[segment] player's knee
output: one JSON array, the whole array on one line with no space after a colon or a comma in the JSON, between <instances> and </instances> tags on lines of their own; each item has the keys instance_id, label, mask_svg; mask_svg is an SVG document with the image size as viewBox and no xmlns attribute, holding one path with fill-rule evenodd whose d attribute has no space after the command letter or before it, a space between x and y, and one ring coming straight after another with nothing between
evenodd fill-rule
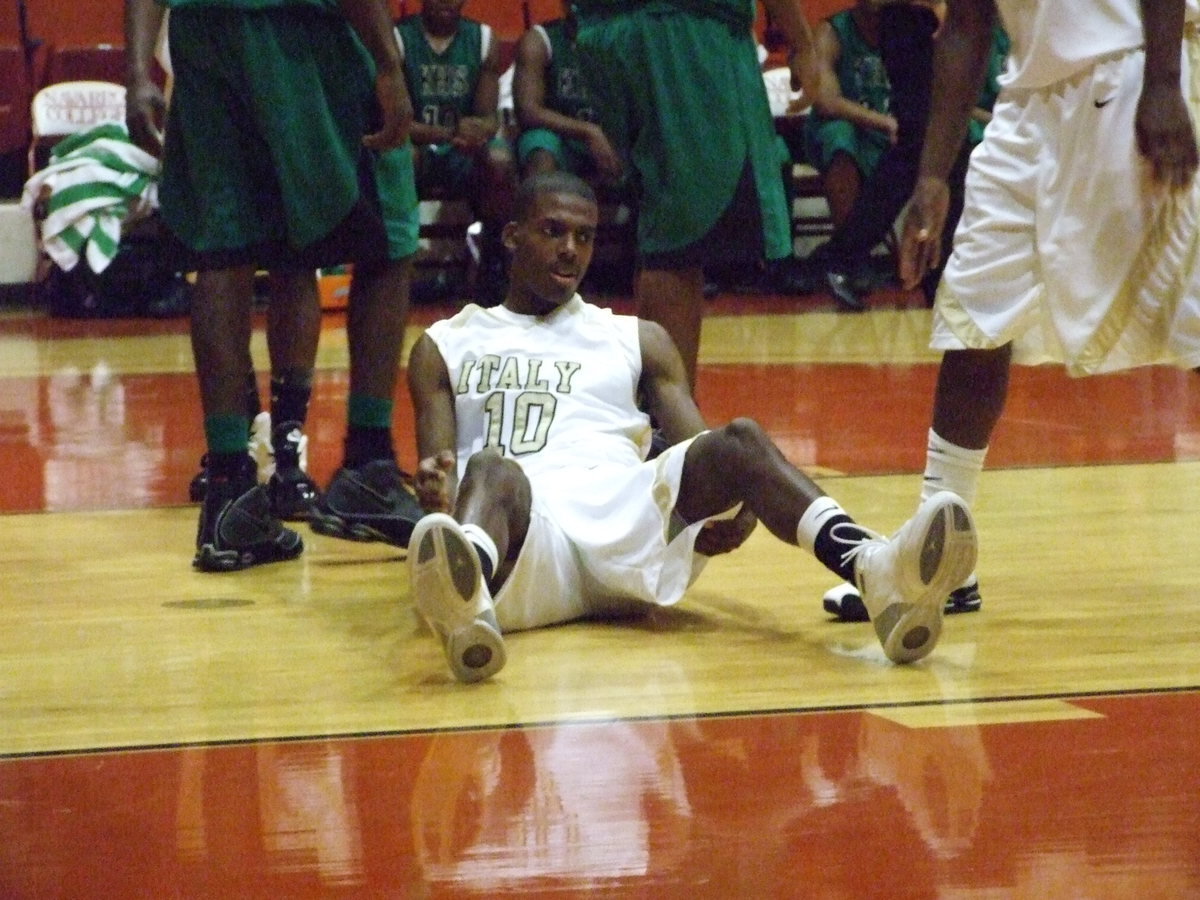
<instances>
[{"instance_id":1,"label":"player's knee","mask_svg":"<svg viewBox=\"0 0 1200 900\"><path fill-rule=\"evenodd\" d=\"M523 477L523 473L518 464L506 458L496 448L485 448L470 456L464 474L464 479L481 480L490 485L500 486L514 479Z\"/></svg>"},{"instance_id":2,"label":"player's knee","mask_svg":"<svg viewBox=\"0 0 1200 900\"><path fill-rule=\"evenodd\" d=\"M494 448L487 448L473 454L467 462L459 492L460 502L468 495L484 505L498 505L511 514L527 515L531 504L531 490L528 479L520 465L504 456ZM481 495L487 499L480 500Z\"/></svg>"},{"instance_id":3,"label":"player's knee","mask_svg":"<svg viewBox=\"0 0 1200 900\"><path fill-rule=\"evenodd\" d=\"M762 427L756 420L746 417L737 417L721 429L730 441L740 448L755 450L770 441Z\"/></svg>"},{"instance_id":4,"label":"player's knee","mask_svg":"<svg viewBox=\"0 0 1200 900\"><path fill-rule=\"evenodd\" d=\"M718 470L729 472L743 471L746 465L761 459L769 439L763 429L754 419L739 417L718 429L708 432L714 440L709 446L711 458Z\"/></svg>"}]
</instances>

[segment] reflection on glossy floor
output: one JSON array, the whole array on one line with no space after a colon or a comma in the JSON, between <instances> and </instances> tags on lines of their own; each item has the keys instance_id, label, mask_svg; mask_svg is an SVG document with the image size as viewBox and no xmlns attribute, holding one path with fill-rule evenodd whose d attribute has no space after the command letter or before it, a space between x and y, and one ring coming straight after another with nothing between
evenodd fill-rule
<instances>
[{"instance_id":1,"label":"reflection on glossy floor","mask_svg":"<svg viewBox=\"0 0 1200 900\"><path fill-rule=\"evenodd\" d=\"M866 626L833 624L820 612L819 595L831 582L817 563L759 531L739 554L713 561L682 606L627 624L582 624L510 637L510 665L491 684L455 685L409 600L400 550L310 536L300 561L225 576L199 575L188 567L197 511L184 503L203 440L183 323L60 323L11 311L0 319L0 541L0 898L607 896L669 898L877 897L1200 898L1200 641L1198 513L1200 506L1200 385L1192 374L1159 369L1073 382L1054 369L1019 370L979 497L983 612L949 619L939 650L923 665L889 667ZM715 302L706 325L699 397L713 422L748 412L766 425L790 456L867 523L888 531L905 519L915 500L936 361L923 347L929 314L902 297L864 316L836 316L817 304L770 298L728 298ZM337 465L343 424L345 342L340 320L329 317L311 423L312 468L323 481ZM410 465L408 401L401 397L397 436Z\"/></svg>"}]
</instances>

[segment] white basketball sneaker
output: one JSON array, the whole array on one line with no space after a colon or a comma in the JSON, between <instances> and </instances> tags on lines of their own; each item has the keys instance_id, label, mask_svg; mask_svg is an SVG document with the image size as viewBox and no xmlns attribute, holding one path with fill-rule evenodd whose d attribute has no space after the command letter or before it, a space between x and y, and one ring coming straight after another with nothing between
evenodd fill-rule
<instances>
[{"instance_id":1,"label":"white basketball sneaker","mask_svg":"<svg viewBox=\"0 0 1200 900\"><path fill-rule=\"evenodd\" d=\"M970 510L960 496L944 490L923 501L916 514L891 537L873 536L855 541L844 558L855 562L856 585L886 656L895 663L910 663L931 653L940 636L946 598L955 587L963 583L974 570L977 557L977 537Z\"/></svg>"},{"instance_id":2,"label":"white basketball sneaker","mask_svg":"<svg viewBox=\"0 0 1200 900\"><path fill-rule=\"evenodd\" d=\"M272 427L270 412L263 411L257 414L252 422L248 444L248 453L255 462L257 470L258 484L266 484L275 470L274 456L271 438Z\"/></svg>"},{"instance_id":3,"label":"white basketball sneaker","mask_svg":"<svg viewBox=\"0 0 1200 900\"><path fill-rule=\"evenodd\" d=\"M506 663L506 650L497 622L490 593L482 577L482 571L476 550L456 520L444 513L431 513L421 518L414 527L408 546L408 559L411 589L418 611L440 638L452 672L459 681L468 683L483 680L497 673Z\"/></svg>"},{"instance_id":4,"label":"white basketball sneaker","mask_svg":"<svg viewBox=\"0 0 1200 900\"><path fill-rule=\"evenodd\" d=\"M255 460L259 484L266 484L276 472L275 455L272 437L273 425L270 412L264 411L257 414L251 424L251 429L248 445L248 453ZM287 440L294 444L301 471L308 472L308 459L307 455L308 437L298 425L287 436Z\"/></svg>"},{"instance_id":5,"label":"white basketball sneaker","mask_svg":"<svg viewBox=\"0 0 1200 900\"><path fill-rule=\"evenodd\" d=\"M844 582L824 592L822 603L825 612L844 622L866 622L870 618L863 604L857 586ZM946 615L968 612L975 612L981 609L982 601L977 574L972 573L963 584L951 591L946 600L944 611Z\"/></svg>"}]
</instances>

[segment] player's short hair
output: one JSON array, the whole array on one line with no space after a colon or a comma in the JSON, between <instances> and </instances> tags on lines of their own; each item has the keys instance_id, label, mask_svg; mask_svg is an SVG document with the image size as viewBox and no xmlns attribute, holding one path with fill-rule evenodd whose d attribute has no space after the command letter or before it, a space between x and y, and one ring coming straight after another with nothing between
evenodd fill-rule
<instances>
[{"instance_id":1,"label":"player's short hair","mask_svg":"<svg viewBox=\"0 0 1200 900\"><path fill-rule=\"evenodd\" d=\"M545 173L535 174L525 179L519 186L515 197L513 211L514 220L523 221L531 214L537 198L544 193L564 193L574 195L594 205L599 205L595 193L587 182L573 174L559 170Z\"/></svg>"}]
</instances>

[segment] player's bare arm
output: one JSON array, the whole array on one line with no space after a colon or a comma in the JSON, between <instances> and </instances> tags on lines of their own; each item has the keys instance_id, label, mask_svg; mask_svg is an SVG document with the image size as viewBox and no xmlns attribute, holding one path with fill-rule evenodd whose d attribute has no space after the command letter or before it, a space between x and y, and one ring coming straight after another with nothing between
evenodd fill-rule
<instances>
[{"instance_id":1,"label":"player's bare arm","mask_svg":"<svg viewBox=\"0 0 1200 900\"><path fill-rule=\"evenodd\" d=\"M1186 0L1142 0L1141 5L1146 44L1143 87L1136 114L1135 125L1138 148L1148 165L1151 176L1159 183L1174 191L1190 184L1200 161L1194 128L1181 90L1181 53Z\"/></svg>"},{"instance_id":2,"label":"player's bare arm","mask_svg":"<svg viewBox=\"0 0 1200 900\"><path fill-rule=\"evenodd\" d=\"M457 471L455 453L457 441L454 395L445 362L435 343L426 335L422 335L413 348L407 368L408 387L414 410L416 440L419 463L414 482L418 500L426 511L448 512L453 509L457 491Z\"/></svg>"},{"instance_id":3,"label":"player's bare arm","mask_svg":"<svg viewBox=\"0 0 1200 900\"><path fill-rule=\"evenodd\" d=\"M809 102L820 93L820 77L812 31L798 0L763 0L763 4L771 16L774 24L782 30L791 48L788 59L791 73L791 85L793 90L802 90Z\"/></svg>"},{"instance_id":4,"label":"player's bare arm","mask_svg":"<svg viewBox=\"0 0 1200 900\"><path fill-rule=\"evenodd\" d=\"M993 0L951 0L935 49L931 109L922 152L919 177L905 217L902 232L899 266L901 280L907 288L914 288L941 257L941 235L949 204L949 173L965 139L969 122L985 80L994 24L997 14Z\"/></svg>"},{"instance_id":5,"label":"player's bare arm","mask_svg":"<svg viewBox=\"0 0 1200 900\"><path fill-rule=\"evenodd\" d=\"M836 69L842 53L841 43L834 28L825 20L818 25L816 33L816 58L818 62L820 77L820 93L813 98L813 109L824 117L842 119L862 128L876 130L886 133L891 143L895 143L898 132L898 123L894 116L877 112L861 103L846 97L842 92Z\"/></svg>"},{"instance_id":6,"label":"player's bare arm","mask_svg":"<svg viewBox=\"0 0 1200 900\"><path fill-rule=\"evenodd\" d=\"M545 104L545 74L549 61L549 54L542 36L533 28L523 34L517 46L513 85L514 110L518 123L523 130L545 128L557 131L570 126L571 119L548 108Z\"/></svg>"},{"instance_id":7,"label":"player's bare arm","mask_svg":"<svg viewBox=\"0 0 1200 900\"><path fill-rule=\"evenodd\" d=\"M499 42L494 40L482 63L473 101L472 115L464 117L458 123L452 142L463 151L470 153L478 152L497 134L499 127L498 115L500 66Z\"/></svg>"},{"instance_id":8,"label":"player's bare arm","mask_svg":"<svg viewBox=\"0 0 1200 900\"><path fill-rule=\"evenodd\" d=\"M413 107L404 76L399 48L387 6L383 0L339 0L340 9L372 56L376 67L375 88L382 121L378 131L363 137L363 144L372 150L381 151L403 145L408 139L414 116Z\"/></svg>"},{"instance_id":9,"label":"player's bare arm","mask_svg":"<svg viewBox=\"0 0 1200 900\"><path fill-rule=\"evenodd\" d=\"M128 55L126 81L126 122L132 140L140 147L156 156L162 151L162 131L166 108L165 96L152 77L154 49L163 20L164 8L153 0L126 0L124 25Z\"/></svg>"},{"instance_id":10,"label":"player's bare arm","mask_svg":"<svg viewBox=\"0 0 1200 900\"><path fill-rule=\"evenodd\" d=\"M545 74L550 61L545 41L537 31L530 29L521 38L517 49L513 85L514 107L518 122L522 129L544 128L585 143L600 173L606 178L615 179L620 176L622 165L618 155L599 125L566 115L548 107L545 98Z\"/></svg>"},{"instance_id":11,"label":"player's bare arm","mask_svg":"<svg viewBox=\"0 0 1200 900\"><path fill-rule=\"evenodd\" d=\"M694 400L682 361L677 349L665 330L656 323L643 320L639 322L639 335L642 358L642 379L640 387L649 411L656 421L668 443L672 445L707 430L707 426ZM696 552L710 556L729 552L742 545L757 525L757 518L744 504L733 518L709 521L698 535L695 546Z\"/></svg>"},{"instance_id":12,"label":"player's bare arm","mask_svg":"<svg viewBox=\"0 0 1200 900\"><path fill-rule=\"evenodd\" d=\"M707 426L693 398L682 358L666 330L656 322L639 320L639 339L642 358L642 375L639 387L650 414L655 420L664 438L672 445L705 431Z\"/></svg>"}]
</instances>

